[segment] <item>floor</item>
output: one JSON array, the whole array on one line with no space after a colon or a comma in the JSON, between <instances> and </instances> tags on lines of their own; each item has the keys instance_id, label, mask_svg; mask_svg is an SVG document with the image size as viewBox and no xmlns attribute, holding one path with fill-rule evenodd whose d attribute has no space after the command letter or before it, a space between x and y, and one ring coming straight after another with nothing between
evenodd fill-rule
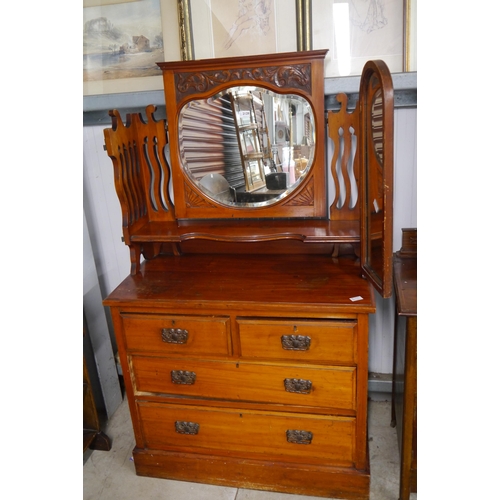
<instances>
[{"instance_id":1,"label":"floor","mask_svg":"<svg viewBox=\"0 0 500 500\"><path fill-rule=\"evenodd\" d=\"M112 441L112 449L108 451L93 451L84 455L83 478L83 500L261 500L313 500L319 497L306 496L250 490L136 476L132 456L134 440L130 417L126 400L122 404L109 421L105 431ZM390 426L391 402L382 400L369 402L369 429L371 472L370 500L398 500L399 480L399 454L397 443L396 430ZM414 492L409 499L416 500L418 495Z\"/></svg>"}]
</instances>

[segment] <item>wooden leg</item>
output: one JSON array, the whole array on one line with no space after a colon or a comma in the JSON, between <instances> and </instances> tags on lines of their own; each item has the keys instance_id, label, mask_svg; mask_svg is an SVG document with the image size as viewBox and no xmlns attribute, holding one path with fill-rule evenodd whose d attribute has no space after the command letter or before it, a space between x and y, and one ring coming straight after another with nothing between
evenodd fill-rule
<instances>
[{"instance_id":1,"label":"wooden leg","mask_svg":"<svg viewBox=\"0 0 500 500\"><path fill-rule=\"evenodd\" d=\"M415 410L415 402L417 371L416 365L417 339L417 316L407 318L406 346L405 357L405 385L403 405L403 417L402 438L401 461L400 488L400 500L408 500L411 492L411 473L413 446L413 422Z\"/></svg>"},{"instance_id":2,"label":"wooden leg","mask_svg":"<svg viewBox=\"0 0 500 500\"><path fill-rule=\"evenodd\" d=\"M397 304L395 304L394 325L394 331L393 354L393 361L392 384L392 391L391 414L391 421L390 425L394 428L397 424L396 417L395 401L396 395L396 384L397 364L397 360L396 356L397 352L398 319Z\"/></svg>"}]
</instances>

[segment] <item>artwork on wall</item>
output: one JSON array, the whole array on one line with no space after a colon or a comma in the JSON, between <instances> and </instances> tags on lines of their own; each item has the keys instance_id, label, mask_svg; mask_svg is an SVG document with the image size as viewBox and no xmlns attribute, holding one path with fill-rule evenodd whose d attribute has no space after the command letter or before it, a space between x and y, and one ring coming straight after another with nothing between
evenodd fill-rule
<instances>
[{"instance_id":1,"label":"artwork on wall","mask_svg":"<svg viewBox=\"0 0 500 500\"><path fill-rule=\"evenodd\" d=\"M316 0L312 5L313 47L331 49L325 61L325 76L329 77L355 75L360 75L367 60L384 59L391 72L402 72L404 57L404 15L403 8L405 0Z\"/></svg>"},{"instance_id":2,"label":"artwork on wall","mask_svg":"<svg viewBox=\"0 0 500 500\"><path fill-rule=\"evenodd\" d=\"M194 59L200 59L218 57L225 57L293 51L297 50L297 42L296 0L191 0L187 2L181 2L184 9L188 9L192 20L192 25L188 27L194 44Z\"/></svg>"},{"instance_id":3,"label":"artwork on wall","mask_svg":"<svg viewBox=\"0 0 500 500\"><path fill-rule=\"evenodd\" d=\"M165 61L166 55L173 60L180 58L178 41L172 48L172 43L165 43L163 26L166 15L177 24L177 11L176 0L84 0L83 17L83 75L84 95L149 90L158 90L162 88L162 78L161 71L156 63ZM174 35L178 40L178 33Z\"/></svg>"}]
</instances>

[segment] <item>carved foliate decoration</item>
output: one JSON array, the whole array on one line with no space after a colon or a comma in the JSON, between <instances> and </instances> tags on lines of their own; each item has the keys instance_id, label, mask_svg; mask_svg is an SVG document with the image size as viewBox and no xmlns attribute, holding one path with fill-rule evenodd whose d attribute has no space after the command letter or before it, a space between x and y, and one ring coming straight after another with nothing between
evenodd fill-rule
<instances>
[{"instance_id":1,"label":"carved foliate decoration","mask_svg":"<svg viewBox=\"0 0 500 500\"><path fill-rule=\"evenodd\" d=\"M285 205L292 206L314 206L314 184L313 177L311 177L306 186L303 187L300 192L297 196L293 196Z\"/></svg>"},{"instance_id":2,"label":"carved foliate decoration","mask_svg":"<svg viewBox=\"0 0 500 500\"><path fill-rule=\"evenodd\" d=\"M299 64L297 65L279 66L256 68L242 68L238 69L195 72L177 73L175 79L177 98L196 93L208 91L218 85L230 82L236 82L239 80L253 80L257 82L268 82L280 88L296 88L311 93L311 64Z\"/></svg>"},{"instance_id":3,"label":"carved foliate decoration","mask_svg":"<svg viewBox=\"0 0 500 500\"><path fill-rule=\"evenodd\" d=\"M286 430L287 441L294 444L307 444L305 445L311 444L313 437L313 433L308 431L300 430Z\"/></svg>"},{"instance_id":4,"label":"carved foliate decoration","mask_svg":"<svg viewBox=\"0 0 500 500\"><path fill-rule=\"evenodd\" d=\"M216 208L215 206L209 203L206 199L202 197L188 186L189 185L185 184L185 194L186 206L193 208Z\"/></svg>"}]
</instances>

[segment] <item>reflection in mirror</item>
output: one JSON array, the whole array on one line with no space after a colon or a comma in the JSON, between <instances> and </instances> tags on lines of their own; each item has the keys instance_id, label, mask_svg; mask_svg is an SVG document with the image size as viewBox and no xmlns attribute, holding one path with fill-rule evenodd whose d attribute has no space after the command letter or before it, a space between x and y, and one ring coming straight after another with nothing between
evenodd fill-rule
<instances>
[{"instance_id":1,"label":"reflection in mirror","mask_svg":"<svg viewBox=\"0 0 500 500\"><path fill-rule=\"evenodd\" d=\"M369 211L369 229L370 241L368 250L373 271L379 276L383 276L383 233L384 227L383 223L384 209L384 137L383 122L384 124L382 92L379 86L372 96L371 115L371 121L370 125L372 150L368 152L368 156L371 160L367 169L368 189ZM372 75L372 88L378 84L378 80L375 75Z\"/></svg>"},{"instance_id":2,"label":"reflection in mirror","mask_svg":"<svg viewBox=\"0 0 500 500\"><path fill-rule=\"evenodd\" d=\"M315 127L311 105L299 95L280 95L260 87L240 86L231 88L209 98L190 101L181 110L179 118L179 150L184 171L209 197L223 204L233 206L258 206L271 204L281 199L298 187L310 169L315 156Z\"/></svg>"}]
</instances>

